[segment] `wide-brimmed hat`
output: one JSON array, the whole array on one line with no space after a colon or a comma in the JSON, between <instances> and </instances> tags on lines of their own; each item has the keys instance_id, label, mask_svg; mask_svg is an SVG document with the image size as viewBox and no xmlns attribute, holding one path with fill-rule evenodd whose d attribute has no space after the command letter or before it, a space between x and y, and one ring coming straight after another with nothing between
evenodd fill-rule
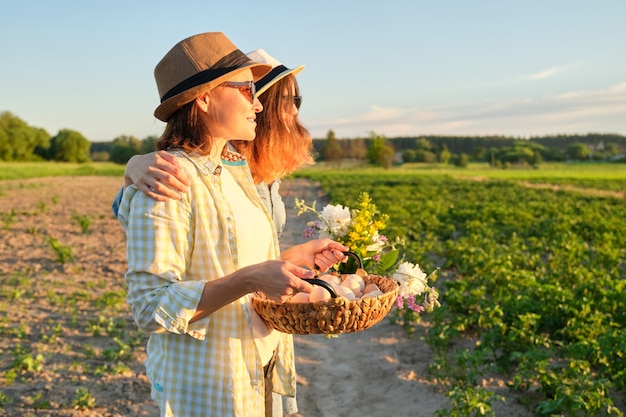
<instances>
[{"instance_id":1,"label":"wide-brimmed hat","mask_svg":"<svg viewBox=\"0 0 626 417\"><path fill-rule=\"evenodd\" d=\"M237 73L247 69L251 69L255 82L271 70L271 65L255 61L248 57L241 51L221 32L210 32L192 36L177 43L162 59L155 68L154 74L161 102L154 112L154 116L165 123L174 112L203 93L223 83Z\"/></svg>"},{"instance_id":2,"label":"wide-brimmed hat","mask_svg":"<svg viewBox=\"0 0 626 417\"><path fill-rule=\"evenodd\" d=\"M254 61L271 65L272 70L255 83L257 95L259 95L266 91L272 85L289 74L297 75L304 67L304 64L294 69L290 69L285 66L276 59L268 54L264 49L258 49L248 53L247 56Z\"/></svg>"}]
</instances>

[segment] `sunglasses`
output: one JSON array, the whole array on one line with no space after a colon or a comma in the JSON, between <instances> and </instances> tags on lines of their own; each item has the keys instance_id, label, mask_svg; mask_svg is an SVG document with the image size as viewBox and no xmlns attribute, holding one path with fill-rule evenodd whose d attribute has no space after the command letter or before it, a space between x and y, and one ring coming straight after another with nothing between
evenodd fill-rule
<instances>
[{"instance_id":1,"label":"sunglasses","mask_svg":"<svg viewBox=\"0 0 626 417\"><path fill-rule=\"evenodd\" d=\"M295 107L299 110L302 103L302 96L294 96L294 103Z\"/></svg>"},{"instance_id":2,"label":"sunglasses","mask_svg":"<svg viewBox=\"0 0 626 417\"><path fill-rule=\"evenodd\" d=\"M238 89L241 94L253 104L255 98L256 92L256 86L254 81L246 81L244 82L224 82L221 86Z\"/></svg>"}]
</instances>

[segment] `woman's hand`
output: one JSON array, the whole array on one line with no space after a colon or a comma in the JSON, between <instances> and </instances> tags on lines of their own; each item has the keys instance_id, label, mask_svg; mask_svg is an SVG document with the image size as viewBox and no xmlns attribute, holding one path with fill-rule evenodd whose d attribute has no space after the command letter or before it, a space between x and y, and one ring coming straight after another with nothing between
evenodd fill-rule
<instances>
[{"instance_id":1,"label":"woman's hand","mask_svg":"<svg viewBox=\"0 0 626 417\"><path fill-rule=\"evenodd\" d=\"M244 273L251 278L251 289L254 291L259 291L265 294L271 300L282 303L298 292L305 292L310 293L312 288L311 284L300 278L313 278L314 274L311 270L297 266L289 262L276 260L271 260L265 262L249 266L241 269L240 272Z\"/></svg>"},{"instance_id":2,"label":"woman's hand","mask_svg":"<svg viewBox=\"0 0 626 417\"><path fill-rule=\"evenodd\" d=\"M169 198L178 200L181 198L180 194L186 192L189 184L189 180L184 172L179 165L176 157L164 151L159 151L141 155L135 155L127 163L124 175L125 177L125 186L135 184L139 190L148 196L158 201L165 201Z\"/></svg>"},{"instance_id":3,"label":"woman's hand","mask_svg":"<svg viewBox=\"0 0 626 417\"><path fill-rule=\"evenodd\" d=\"M328 238L314 240L289 248L281 253L281 259L288 261L294 264L308 267L312 269L317 267L320 271L325 272L333 265L340 261L344 261L347 257L342 253L349 250L349 248Z\"/></svg>"}]
</instances>

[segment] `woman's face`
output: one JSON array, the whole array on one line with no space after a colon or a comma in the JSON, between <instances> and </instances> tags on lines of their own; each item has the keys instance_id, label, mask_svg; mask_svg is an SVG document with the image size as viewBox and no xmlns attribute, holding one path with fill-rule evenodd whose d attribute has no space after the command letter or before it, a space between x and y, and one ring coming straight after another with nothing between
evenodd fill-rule
<instances>
[{"instance_id":1,"label":"woman's face","mask_svg":"<svg viewBox=\"0 0 626 417\"><path fill-rule=\"evenodd\" d=\"M211 126L211 130L213 137L227 140L253 140L255 137L256 119L256 114L264 108L256 96L250 103L250 92L248 88L243 86L231 86L223 85L215 88L207 95L209 101L207 110L207 114L210 119ZM227 81L236 83L252 81L253 78L251 70L246 70L237 74Z\"/></svg>"}]
</instances>

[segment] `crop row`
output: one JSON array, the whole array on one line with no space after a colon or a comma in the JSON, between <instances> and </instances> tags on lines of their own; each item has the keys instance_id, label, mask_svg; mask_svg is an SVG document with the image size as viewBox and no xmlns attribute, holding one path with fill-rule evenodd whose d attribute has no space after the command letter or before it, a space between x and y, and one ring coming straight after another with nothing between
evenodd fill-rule
<instances>
[{"instance_id":1,"label":"crop row","mask_svg":"<svg viewBox=\"0 0 626 417\"><path fill-rule=\"evenodd\" d=\"M442 273L438 283L443 307L431 315L432 327L427 340L439 355L431 367L431 376L447 388L453 404L453 410L441 410L440 415L470 415L472 408L484 410L494 398L478 386L480 379L492 372L503 374L535 415L601 416L622 414L626 384L626 310L623 296L626 274L626 205L621 197L598 197L594 192L579 192L600 181L567 181L578 188L577 192L523 186L514 181L492 180L473 181L439 177L403 175L312 171L306 175L319 182L334 204L354 205L360 192L367 191L379 209L391 216L386 234L406 239L408 257L428 270L440 266ZM468 336L477 341L472 349L455 349L455 341ZM612 184L602 182L605 189L619 189L620 181Z\"/></svg>"}]
</instances>

